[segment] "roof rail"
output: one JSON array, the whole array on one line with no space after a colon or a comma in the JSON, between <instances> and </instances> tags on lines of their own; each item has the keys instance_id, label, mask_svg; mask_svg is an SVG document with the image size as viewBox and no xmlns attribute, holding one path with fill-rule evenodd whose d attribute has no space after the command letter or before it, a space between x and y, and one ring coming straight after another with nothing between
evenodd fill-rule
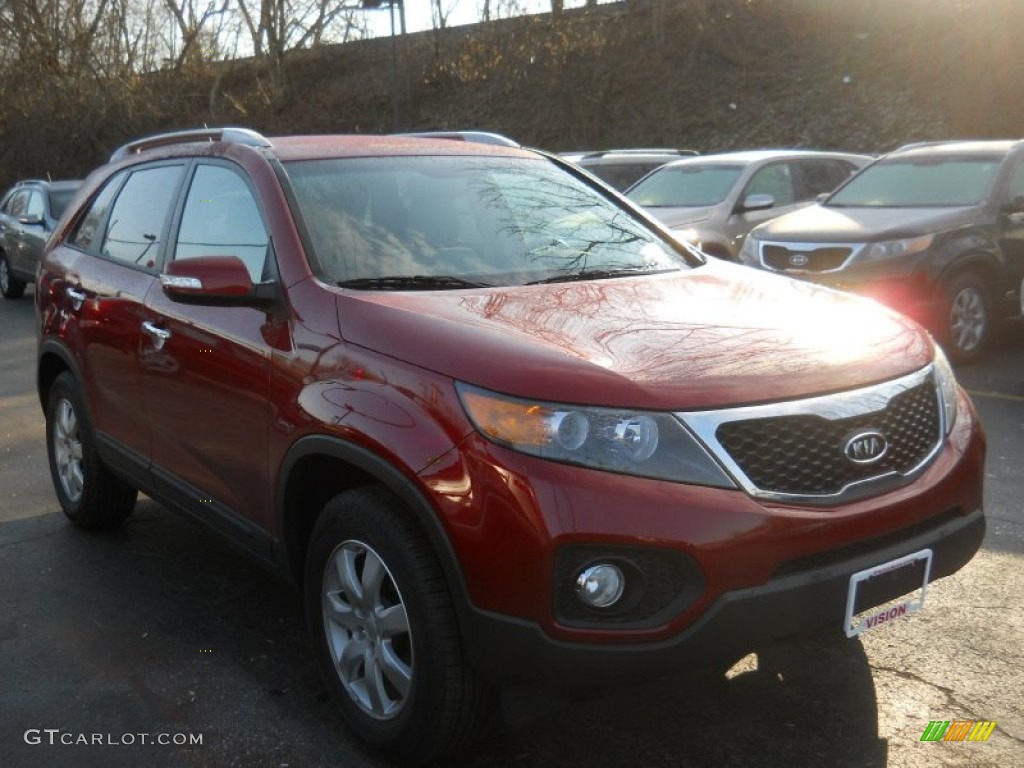
<instances>
[{"instance_id":1,"label":"roof rail","mask_svg":"<svg viewBox=\"0 0 1024 768\"><path fill-rule=\"evenodd\" d=\"M236 127L204 128L158 134L137 139L118 148L110 157L110 162L114 162L150 149L184 143L220 141L258 147L272 147L271 142L258 132L246 128Z\"/></svg>"},{"instance_id":2,"label":"roof rail","mask_svg":"<svg viewBox=\"0 0 1024 768\"><path fill-rule=\"evenodd\" d=\"M519 143L503 135L491 132L471 130L457 130L453 131L439 131L409 132L394 134L398 136L420 138L437 138L464 141L510 147L521 147Z\"/></svg>"},{"instance_id":3,"label":"roof rail","mask_svg":"<svg viewBox=\"0 0 1024 768\"><path fill-rule=\"evenodd\" d=\"M665 148L623 148L619 149L613 149L589 151L583 152L580 159L590 159L603 157L611 154L618 155L673 155L681 157L696 156L700 154L695 150L687 149Z\"/></svg>"},{"instance_id":4,"label":"roof rail","mask_svg":"<svg viewBox=\"0 0 1024 768\"><path fill-rule=\"evenodd\" d=\"M31 184L36 183L50 183L44 179L33 178L16 181L14 186L18 187L19 186Z\"/></svg>"}]
</instances>

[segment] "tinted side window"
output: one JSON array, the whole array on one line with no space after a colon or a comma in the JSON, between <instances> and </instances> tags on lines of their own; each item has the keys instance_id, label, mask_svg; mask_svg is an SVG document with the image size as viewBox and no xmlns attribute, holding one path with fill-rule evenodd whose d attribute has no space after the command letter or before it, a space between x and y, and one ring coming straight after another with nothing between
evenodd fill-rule
<instances>
[{"instance_id":1,"label":"tinted side window","mask_svg":"<svg viewBox=\"0 0 1024 768\"><path fill-rule=\"evenodd\" d=\"M202 165L197 168L189 188L178 236L174 256L176 260L201 256L230 255L238 256L245 264L254 283L261 280L268 249L269 239L257 205L245 181L236 173L224 167Z\"/></svg>"},{"instance_id":2,"label":"tinted side window","mask_svg":"<svg viewBox=\"0 0 1024 768\"><path fill-rule=\"evenodd\" d=\"M151 268L156 266L162 244L161 240L183 171L183 165L149 168L133 172L121 190L112 208L101 252L105 256L116 260Z\"/></svg>"},{"instance_id":3,"label":"tinted side window","mask_svg":"<svg viewBox=\"0 0 1024 768\"><path fill-rule=\"evenodd\" d=\"M29 193L26 189L15 193L9 201L6 211L10 215L15 217L23 215L27 207L28 197Z\"/></svg>"},{"instance_id":4,"label":"tinted side window","mask_svg":"<svg viewBox=\"0 0 1024 768\"><path fill-rule=\"evenodd\" d=\"M85 250L90 250L94 244L98 245L97 235L115 194L127 173L121 172L110 179L105 186L93 200L88 209L86 214L76 226L75 230L68 239L69 244Z\"/></svg>"},{"instance_id":5,"label":"tinted side window","mask_svg":"<svg viewBox=\"0 0 1024 768\"><path fill-rule=\"evenodd\" d=\"M808 200L822 193L830 192L846 179L850 171L843 162L830 160L810 160L801 162L801 181L800 200Z\"/></svg>"},{"instance_id":6,"label":"tinted side window","mask_svg":"<svg viewBox=\"0 0 1024 768\"><path fill-rule=\"evenodd\" d=\"M790 166L786 163L777 163L760 168L751 178L744 193L744 197L755 194L772 194L776 206L788 205L793 203L795 199L794 183Z\"/></svg>"}]
</instances>

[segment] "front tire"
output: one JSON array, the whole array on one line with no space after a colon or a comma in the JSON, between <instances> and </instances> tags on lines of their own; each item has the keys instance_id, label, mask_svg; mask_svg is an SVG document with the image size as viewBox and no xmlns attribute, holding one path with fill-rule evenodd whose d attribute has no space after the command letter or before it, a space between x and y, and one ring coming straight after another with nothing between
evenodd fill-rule
<instances>
[{"instance_id":1,"label":"front tire","mask_svg":"<svg viewBox=\"0 0 1024 768\"><path fill-rule=\"evenodd\" d=\"M27 284L15 277L11 270L5 253L0 250L0 293L4 298L11 299L18 299L22 297Z\"/></svg>"},{"instance_id":2,"label":"front tire","mask_svg":"<svg viewBox=\"0 0 1024 768\"><path fill-rule=\"evenodd\" d=\"M58 499L65 514L77 526L88 529L98 529L111 527L123 521L133 510L138 492L112 474L99 457L93 432L85 416L85 409L75 380L69 372L63 372L50 388L46 411L46 438L51 476Z\"/></svg>"},{"instance_id":3,"label":"front tire","mask_svg":"<svg viewBox=\"0 0 1024 768\"><path fill-rule=\"evenodd\" d=\"M950 358L955 362L966 363L979 357L989 339L992 321L988 292L984 282L976 275L970 272L959 274L945 285L946 309L945 326L942 330Z\"/></svg>"},{"instance_id":4,"label":"front tire","mask_svg":"<svg viewBox=\"0 0 1024 768\"><path fill-rule=\"evenodd\" d=\"M465 657L445 577L427 539L400 501L383 487L366 487L341 494L328 503L316 522L308 550L304 582L305 607L314 650L324 680L348 727L373 749L394 760L420 762L465 748L482 734L490 714L493 692L490 686L479 679Z\"/></svg>"}]
</instances>

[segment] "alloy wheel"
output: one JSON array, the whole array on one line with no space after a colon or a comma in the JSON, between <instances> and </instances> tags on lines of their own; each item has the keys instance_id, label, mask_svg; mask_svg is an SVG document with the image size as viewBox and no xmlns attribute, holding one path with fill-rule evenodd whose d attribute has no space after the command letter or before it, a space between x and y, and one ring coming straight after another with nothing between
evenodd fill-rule
<instances>
[{"instance_id":1,"label":"alloy wheel","mask_svg":"<svg viewBox=\"0 0 1024 768\"><path fill-rule=\"evenodd\" d=\"M950 307L950 337L956 348L968 353L978 347L984 336L986 328L986 318L985 299L978 289L972 285L966 285L953 296Z\"/></svg>"},{"instance_id":2,"label":"alloy wheel","mask_svg":"<svg viewBox=\"0 0 1024 768\"><path fill-rule=\"evenodd\" d=\"M57 473L65 494L72 503L76 503L81 499L84 485L83 448L79 435L78 420L72 404L64 398L57 406L53 434L53 444Z\"/></svg>"},{"instance_id":3,"label":"alloy wheel","mask_svg":"<svg viewBox=\"0 0 1024 768\"><path fill-rule=\"evenodd\" d=\"M405 604L390 571L378 553L365 543L349 540L341 543L329 557L324 572L322 592L323 623L329 651L342 686L357 705L368 715L379 720L391 720L401 713L409 698L413 676L412 637Z\"/></svg>"}]
</instances>

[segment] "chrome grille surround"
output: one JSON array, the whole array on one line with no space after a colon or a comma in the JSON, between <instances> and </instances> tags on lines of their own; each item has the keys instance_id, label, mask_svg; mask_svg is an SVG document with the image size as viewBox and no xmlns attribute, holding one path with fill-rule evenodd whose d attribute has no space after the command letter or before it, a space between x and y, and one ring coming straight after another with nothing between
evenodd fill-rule
<instances>
[{"instance_id":1,"label":"chrome grille surround","mask_svg":"<svg viewBox=\"0 0 1024 768\"><path fill-rule=\"evenodd\" d=\"M765 500L809 504L830 505L888 491L910 482L922 472L941 450L947 432L941 398L932 364L921 370L894 380L854 390L797 400L711 411L679 412L675 414L704 444L710 452L749 495ZM734 426L739 422L761 425L770 429L788 424L799 430L809 421L821 423L826 431L861 429L864 420L880 424L884 418L898 421L901 440L905 431L902 422L908 419L919 421L924 406L924 423L907 426L913 433L909 442L917 441L917 448L902 447L901 462L879 462L878 471L844 481L835 489L818 489L812 492L794 492L790 489L775 487L752 476L760 473L742 456L735 456L720 437L719 430L724 425ZM794 462L817 462L820 449L842 451L840 440L832 444L820 440L807 454L794 456ZM903 415L901 403L909 399L916 400L916 414ZM823 461L835 463L837 456L825 456ZM898 443L892 447L900 454L901 447Z\"/></svg>"},{"instance_id":2,"label":"chrome grille surround","mask_svg":"<svg viewBox=\"0 0 1024 768\"><path fill-rule=\"evenodd\" d=\"M867 245L863 243L839 243L788 242L764 240L756 241L758 262L765 270L787 274L826 274L843 271ZM822 267L815 255L836 253L844 250L848 254L835 265ZM800 267L788 264L781 266L778 259L784 254L792 255L801 254L807 257L806 267ZM770 253L777 253L777 256L769 257Z\"/></svg>"}]
</instances>

